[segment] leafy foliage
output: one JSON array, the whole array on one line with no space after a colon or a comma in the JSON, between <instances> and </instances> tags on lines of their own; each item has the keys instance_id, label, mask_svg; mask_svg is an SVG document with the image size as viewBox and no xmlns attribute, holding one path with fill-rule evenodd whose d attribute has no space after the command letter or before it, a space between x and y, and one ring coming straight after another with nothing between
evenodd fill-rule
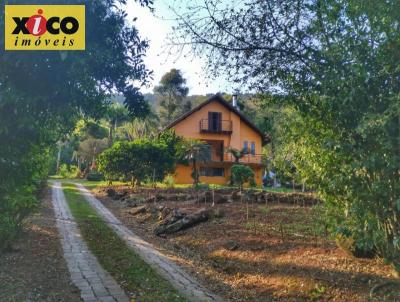
<instances>
[{"instance_id":1,"label":"leafy foliage","mask_svg":"<svg viewBox=\"0 0 400 302\"><path fill-rule=\"evenodd\" d=\"M102 0L86 2L86 23L87 27L86 51L64 52L33 51L29 52L7 52L0 49L0 142L0 204L13 205L5 212L1 212L7 219L1 220L0 229L4 229L2 223L9 220L17 222L9 224L17 226L26 209L32 209L36 199L28 197L32 194L32 183L45 178L47 174L50 148L66 134L72 130L77 119L83 115L96 118L104 114L107 96L116 92L124 95L126 106L132 114L144 114L148 112L148 106L134 83L140 87L146 83L149 73L143 62L143 57L148 45L147 41L141 39L134 25L127 22L125 12L119 6L127 2L123 0ZM58 1L58 4L74 4L80 1ZM149 5L152 1L140 0L141 5ZM0 44L4 46L4 35L0 35ZM19 1L8 1L7 4L19 4ZM36 1L27 1L23 4L36 4ZM0 15L0 22L4 24L4 15ZM4 232L0 238L3 243ZM43 1L43 5L50 1Z\"/></svg>"},{"instance_id":2,"label":"leafy foliage","mask_svg":"<svg viewBox=\"0 0 400 302\"><path fill-rule=\"evenodd\" d=\"M199 178L200 176L198 167L198 163L208 161L210 158L210 146L206 143L202 141L193 139L186 139L181 143L180 149L181 159L188 162L192 165L192 173L191 175L193 179L193 185L198 186L200 182Z\"/></svg>"},{"instance_id":3,"label":"leafy foliage","mask_svg":"<svg viewBox=\"0 0 400 302\"><path fill-rule=\"evenodd\" d=\"M158 124L155 118L148 117L144 119L142 118L136 118L126 123L120 127L117 131L119 139L132 141L137 139L144 138L154 138L156 133Z\"/></svg>"},{"instance_id":4,"label":"leafy foliage","mask_svg":"<svg viewBox=\"0 0 400 302\"><path fill-rule=\"evenodd\" d=\"M236 164L231 167L231 180L233 184L238 186L242 189L245 183L249 183L250 185L251 186L255 186L255 181L254 177L255 177L253 170L248 166L237 164Z\"/></svg>"},{"instance_id":5,"label":"leafy foliage","mask_svg":"<svg viewBox=\"0 0 400 302\"><path fill-rule=\"evenodd\" d=\"M104 151L98 158L98 165L99 171L103 173L108 180L114 180L119 178L130 179L133 186L146 180L150 182L162 181L167 174L173 171L174 165L174 154L170 153L167 144L157 140L140 139L130 142L123 141L115 143L111 148Z\"/></svg>"},{"instance_id":6,"label":"leafy foliage","mask_svg":"<svg viewBox=\"0 0 400 302\"><path fill-rule=\"evenodd\" d=\"M269 104L287 105L298 113L298 118L289 121L285 141L290 142L291 163L295 168L300 178L305 179L316 189L326 202L329 220L338 232L350 234L358 247L368 249L373 245L381 256L387 259L397 267L400 262L400 212L396 206L400 197L400 92L398 60L400 37L398 26L400 15L397 1L374 2L357 0L269 1L245 1L240 5L218 1L204 0L199 4L188 4L186 12L176 12L180 18L180 25L174 34L173 41L179 48L191 45L196 54L203 55L208 59L210 74L227 72L230 77L243 85L247 84L261 92L282 94L280 102L264 99Z\"/></svg>"},{"instance_id":7,"label":"leafy foliage","mask_svg":"<svg viewBox=\"0 0 400 302\"><path fill-rule=\"evenodd\" d=\"M160 111L159 113L161 121L164 126L170 123L180 115L185 112L191 110L191 103L187 101L183 102L188 94L189 90L185 85L186 81L183 77L181 71L176 69L171 69L170 71L163 75L159 86L155 87L154 91L158 96Z\"/></svg>"},{"instance_id":8,"label":"leafy foliage","mask_svg":"<svg viewBox=\"0 0 400 302\"><path fill-rule=\"evenodd\" d=\"M77 166L72 165L68 166L67 164L62 164L60 167L58 176L59 175L63 178L74 178L78 176L79 170Z\"/></svg>"},{"instance_id":9,"label":"leafy foliage","mask_svg":"<svg viewBox=\"0 0 400 302\"><path fill-rule=\"evenodd\" d=\"M240 150L232 147L229 147L227 150L228 153L233 154L231 155L235 158L235 162L238 163L239 163L240 159L241 159L250 152L248 150L244 148Z\"/></svg>"}]
</instances>

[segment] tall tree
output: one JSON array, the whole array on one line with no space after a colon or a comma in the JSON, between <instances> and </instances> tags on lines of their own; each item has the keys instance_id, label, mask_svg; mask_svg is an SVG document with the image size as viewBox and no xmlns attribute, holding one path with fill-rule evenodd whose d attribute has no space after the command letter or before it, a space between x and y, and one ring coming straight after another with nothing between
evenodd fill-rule
<instances>
[{"instance_id":1,"label":"tall tree","mask_svg":"<svg viewBox=\"0 0 400 302\"><path fill-rule=\"evenodd\" d=\"M189 4L186 11L176 13L180 18L180 25L174 35L175 46L193 45L194 53L207 57L211 75L227 71L230 78L261 91L286 95L284 102L299 112L299 118L293 121L290 133L293 143L293 159L299 172L304 175L325 200L330 212L330 221L336 225L336 230L354 238L358 248L376 249L378 253L392 263L394 268L400 271L400 73L399 65L400 33L398 29L400 14L398 1L326 0L277 0L232 2L204 0L199 4Z\"/></svg>"},{"instance_id":2,"label":"tall tree","mask_svg":"<svg viewBox=\"0 0 400 302\"><path fill-rule=\"evenodd\" d=\"M187 111L191 109L191 103L185 98L188 94L189 90L186 86L186 81L183 76L180 70L175 69L171 69L170 71L163 75L159 85L154 88L154 92L158 95L159 113L162 125L167 125L187 110Z\"/></svg>"},{"instance_id":3,"label":"tall tree","mask_svg":"<svg viewBox=\"0 0 400 302\"><path fill-rule=\"evenodd\" d=\"M19 225L24 208L30 208L19 195L33 196L31 187L39 177L45 179L50 148L66 133L72 130L77 118L82 114L88 116L99 117L104 111L105 101L110 94L118 92L125 96L125 103L132 114L141 115L148 112L148 107L139 91L140 87L146 83L149 73L143 62L143 57L148 46L148 42L141 39L135 26L127 20L122 5L126 4L126 0L100 0L86 2L86 50L66 52L46 51L8 52L0 49L0 142L0 212L6 219L0 219L0 229L5 230L13 229L10 225ZM82 1L58 1L58 4L81 4ZM137 0L141 5L148 6L151 0ZM10 0L6 4L20 4L20 1ZM23 4L37 4L37 1L28 0ZM4 25L4 14L0 14L0 23ZM0 45L4 45L4 35L0 35ZM0 245L10 243L0 238ZM55 2L46 0L42 4Z\"/></svg>"},{"instance_id":4,"label":"tall tree","mask_svg":"<svg viewBox=\"0 0 400 302\"><path fill-rule=\"evenodd\" d=\"M108 124L109 130L108 138L108 142L109 146L112 146L114 139L116 130L119 124L123 123L129 119L129 113L127 109L123 106L117 102L113 102L115 103L110 104L106 111L105 118Z\"/></svg>"}]
</instances>

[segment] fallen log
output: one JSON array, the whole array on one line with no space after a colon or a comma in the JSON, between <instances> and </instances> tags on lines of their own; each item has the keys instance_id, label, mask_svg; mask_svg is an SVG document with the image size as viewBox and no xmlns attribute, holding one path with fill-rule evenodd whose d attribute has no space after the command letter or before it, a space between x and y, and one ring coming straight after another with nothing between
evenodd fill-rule
<instances>
[{"instance_id":1,"label":"fallen log","mask_svg":"<svg viewBox=\"0 0 400 302\"><path fill-rule=\"evenodd\" d=\"M140 206L142 207L135 208L129 211L130 214L134 216L139 214L143 214L147 212L147 208L144 206Z\"/></svg>"},{"instance_id":2,"label":"fallen log","mask_svg":"<svg viewBox=\"0 0 400 302\"><path fill-rule=\"evenodd\" d=\"M170 234L178 232L178 231L186 229L202 222L203 222L207 221L210 217L210 211L206 209L202 209L192 214L188 215L187 215L180 219L172 223L165 224L161 224L153 231L157 235L166 234Z\"/></svg>"}]
</instances>

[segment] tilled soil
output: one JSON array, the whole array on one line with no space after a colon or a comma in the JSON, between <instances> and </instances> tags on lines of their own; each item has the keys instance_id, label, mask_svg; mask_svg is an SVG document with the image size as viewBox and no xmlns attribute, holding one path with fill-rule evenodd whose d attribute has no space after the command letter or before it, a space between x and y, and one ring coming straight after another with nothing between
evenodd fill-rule
<instances>
[{"instance_id":1,"label":"tilled soil","mask_svg":"<svg viewBox=\"0 0 400 302\"><path fill-rule=\"evenodd\" d=\"M70 282L70 275L63 257L62 249L57 230L50 198L51 198L50 190L46 190L44 197L39 210L27 220L25 229L21 237L14 245L12 251L0 255L0 301L5 302L10 301L27 301L54 302L61 301L70 302L81 301L79 290Z\"/></svg>"},{"instance_id":2,"label":"tilled soil","mask_svg":"<svg viewBox=\"0 0 400 302\"><path fill-rule=\"evenodd\" d=\"M376 296L371 300L369 294L372 287L383 282L393 281L390 267L375 259L356 259L349 256L336 247L335 243L325 237L324 230L316 230L318 215L311 207L303 207L284 204L250 205L250 215L248 220L246 205L239 203L216 205L225 214L223 218L218 218L181 232L162 238L154 235L153 231L159 221L150 214L142 214L133 216L128 213L131 209L119 201L114 201L105 196L104 191L99 191L96 195L120 220L137 234L148 240L168 254L192 274L202 281L209 289L231 301L358 301L400 301L400 286L388 286L378 291ZM171 208L178 208L189 213L205 206L204 204L167 201L156 203Z\"/></svg>"}]
</instances>

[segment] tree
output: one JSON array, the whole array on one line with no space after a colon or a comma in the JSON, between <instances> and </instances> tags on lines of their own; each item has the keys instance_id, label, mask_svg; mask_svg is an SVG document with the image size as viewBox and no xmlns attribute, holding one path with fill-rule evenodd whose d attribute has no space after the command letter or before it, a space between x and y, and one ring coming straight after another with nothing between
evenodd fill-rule
<instances>
[{"instance_id":1,"label":"tree","mask_svg":"<svg viewBox=\"0 0 400 302\"><path fill-rule=\"evenodd\" d=\"M256 185L255 184L254 175L255 177L253 170L249 167L244 165L238 164L236 164L231 167L231 180L234 185L236 185L242 190L245 183L249 183L252 186Z\"/></svg>"},{"instance_id":2,"label":"tree","mask_svg":"<svg viewBox=\"0 0 400 302\"><path fill-rule=\"evenodd\" d=\"M108 141L106 138L102 139L98 139L90 137L80 143L77 151L76 156L80 158L81 162L87 163L87 167L90 169L95 168L96 164L96 159L97 155L101 153L103 151L108 147Z\"/></svg>"},{"instance_id":3,"label":"tree","mask_svg":"<svg viewBox=\"0 0 400 302\"><path fill-rule=\"evenodd\" d=\"M245 183L249 183L251 187L257 186L256 185L254 178L254 173L252 169L248 166L243 165L239 164L236 164L231 167L231 183L238 186L240 190L240 193L241 203L243 200L242 190ZM249 209L248 198L246 198L246 217L248 221L249 219Z\"/></svg>"},{"instance_id":4,"label":"tree","mask_svg":"<svg viewBox=\"0 0 400 302\"><path fill-rule=\"evenodd\" d=\"M146 114L149 108L139 91L140 86L146 84L149 73L142 60L149 43L140 38L136 27L126 20L124 11L117 7L127 1L101 0L86 3L86 30L92 34L86 36L86 51L56 52L41 51L15 52L0 50L0 142L0 186L1 215L5 218L0 220L0 229L9 230L10 234L16 229L12 226L19 226L24 209L32 208L25 200L34 202L32 185L47 177L49 155L54 144L72 130L76 121L83 114L87 117L98 117L102 115L108 95L117 91L126 97L125 104L132 114ZM5 245L11 244L9 240L4 240L2 233L0 240ZM139 0L142 5L147 6L151 1ZM0 44L4 46L4 35L0 35ZM0 15L0 23L4 24L4 15ZM23 4L36 4L36 1L28 1ZM19 4L13 0L6 4ZM137 83L138 87L131 83Z\"/></svg>"},{"instance_id":5,"label":"tree","mask_svg":"<svg viewBox=\"0 0 400 302\"><path fill-rule=\"evenodd\" d=\"M152 116L150 116L144 119L142 118L135 118L131 121L126 123L119 129L119 133L122 139L126 139L132 141L141 138L155 138L157 131L157 126L158 124L156 118Z\"/></svg>"},{"instance_id":6,"label":"tree","mask_svg":"<svg viewBox=\"0 0 400 302\"><path fill-rule=\"evenodd\" d=\"M210 146L205 142L193 139L189 139L183 141L180 152L183 160L190 162L192 166L192 171L193 185L198 186L200 182L199 179L198 163L208 161L210 158Z\"/></svg>"},{"instance_id":7,"label":"tree","mask_svg":"<svg viewBox=\"0 0 400 302\"><path fill-rule=\"evenodd\" d=\"M169 129L161 132L158 136L157 140L167 146L167 149L171 156L174 160L174 165L179 161L182 159L182 145L184 142L184 138L180 136L177 135L173 129Z\"/></svg>"},{"instance_id":8,"label":"tree","mask_svg":"<svg viewBox=\"0 0 400 302\"><path fill-rule=\"evenodd\" d=\"M300 118L299 113L291 106L287 104L284 97L269 95L264 95L255 96L246 103L242 112L251 119L266 136L268 144L264 146L263 151L266 161L265 161L267 169L274 171L275 176L282 182L301 183L303 184L303 190L307 179L298 173L298 168L293 160L296 141L288 136L293 126L293 121Z\"/></svg>"},{"instance_id":9,"label":"tree","mask_svg":"<svg viewBox=\"0 0 400 302\"><path fill-rule=\"evenodd\" d=\"M343 1L338 0L288 1L246 1L242 5L226 4L219 1L204 0L183 13L177 12L181 20L173 42L178 46L192 45L195 54L207 56L210 74L227 72L232 79L267 93L279 93L285 95L284 102L298 112L299 118L293 121L288 134L294 143L292 160L301 176L308 179L311 184L325 200L333 231L343 233L354 238L357 247L367 249L375 248L379 255L391 262L394 268L400 271L400 113L399 109L400 75L397 58L400 47L400 32L395 28L400 18L397 1L376 2L355 0Z\"/></svg>"},{"instance_id":10,"label":"tree","mask_svg":"<svg viewBox=\"0 0 400 302\"><path fill-rule=\"evenodd\" d=\"M186 110L190 110L191 106L188 101L184 102L189 90L186 86L186 81L183 77L181 71L176 69L172 69L162 76L160 83L160 85L154 88L154 92L158 95L159 105L160 108L159 113L162 125L167 125L175 119L180 115Z\"/></svg>"},{"instance_id":11,"label":"tree","mask_svg":"<svg viewBox=\"0 0 400 302\"><path fill-rule=\"evenodd\" d=\"M129 111L125 107L120 104L116 102L110 104L106 111L105 118L108 124L109 130L108 138L109 144L111 147L114 141L114 136L118 125L128 120L129 118Z\"/></svg>"},{"instance_id":12,"label":"tree","mask_svg":"<svg viewBox=\"0 0 400 302\"><path fill-rule=\"evenodd\" d=\"M139 139L131 142L124 141L115 143L112 147L104 151L98 158L98 167L100 172L102 172L109 181L123 177L125 179L130 179L132 186L139 185L146 180L152 183L158 181L162 181L167 174L173 171L174 158L168 150L168 146L157 140Z\"/></svg>"}]
</instances>

